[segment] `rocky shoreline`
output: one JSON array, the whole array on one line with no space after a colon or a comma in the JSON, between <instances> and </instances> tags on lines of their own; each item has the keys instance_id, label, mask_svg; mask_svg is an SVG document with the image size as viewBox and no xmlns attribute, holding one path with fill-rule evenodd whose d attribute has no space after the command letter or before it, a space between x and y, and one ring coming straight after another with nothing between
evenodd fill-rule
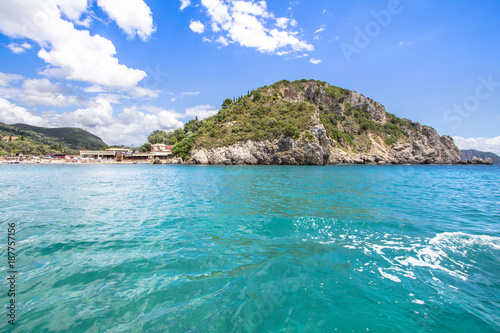
<instances>
[{"instance_id":1,"label":"rocky shoreline","mask_svg":"<svg viewBox=\"0 0 500 333\"><path fill-rule=\"evenodd\" d=\"M326 135L323 125L317 125L311 128L310 131L315 140L303 141L295 140L289 137L282 137L278 140L272 141L255 142L249 140L243 143L230 146L207 149L195 149L191 152L190 157L186 162L190 164L215 165L316 165L341 164L463 164L460 159L460 152L449 136L439 136L434 129L414 123L417 130L411 139L412 143L394 144L388 149L383 147L374 140L372 143L374 148L368 153L360 153L350 152L341 148L333 147L332 142ZM489 164L484 162L475 161L475 164Z\"/></svg>"}]
</instances>

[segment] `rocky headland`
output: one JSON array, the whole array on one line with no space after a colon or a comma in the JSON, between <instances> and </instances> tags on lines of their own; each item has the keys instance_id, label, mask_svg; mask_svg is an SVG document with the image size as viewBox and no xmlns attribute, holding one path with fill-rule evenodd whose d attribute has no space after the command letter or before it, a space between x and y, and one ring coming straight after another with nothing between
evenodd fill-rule
<instances>
[{"instance_id":1,"label":"rocky headland","mask_svg":"<svg viewBox=\"0 0 500 333\"><path fill-rule=\"evenodd\" d=\"M315 165L340 164L460 164L460 152L450 136L441 136L432 128L388 113L383 105L358 93L330 85L322 81L302 80L293 82L281 81L269 87L260 88L234 100L226 100L218 114L200 123L196 130L185 131L185 138L177 144L183 147L189 144L185 155L187 163L196 164L231 165L235 164L258 165Z\"/></svg>"}]
</instances>

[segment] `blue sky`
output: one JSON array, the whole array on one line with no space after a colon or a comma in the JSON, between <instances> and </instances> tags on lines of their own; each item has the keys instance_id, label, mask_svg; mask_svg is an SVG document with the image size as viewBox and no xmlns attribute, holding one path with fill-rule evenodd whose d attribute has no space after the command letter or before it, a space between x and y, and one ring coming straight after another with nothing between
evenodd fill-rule
<instances>
[{"instance_id":1,"label":"blue sky","mask_svg":"<svg viewBox=\"0 0 500 333\"><path fill-rule=\"evenodd\" d=\"M500 1L490 1L333 1L169 0L5 0L0 11L0 121L11 123L21 122L42 126L78 126L100 136L109 144L141 145L153 129L173 130L195 116L203 118L215 113L225 98L247 94L249 90L284 79L318 79L359 92L385 105L388 112L432 126L440 133L453 136L460 147L481 149L500 153L500 28Z\"/></svg>"}]
</instances>

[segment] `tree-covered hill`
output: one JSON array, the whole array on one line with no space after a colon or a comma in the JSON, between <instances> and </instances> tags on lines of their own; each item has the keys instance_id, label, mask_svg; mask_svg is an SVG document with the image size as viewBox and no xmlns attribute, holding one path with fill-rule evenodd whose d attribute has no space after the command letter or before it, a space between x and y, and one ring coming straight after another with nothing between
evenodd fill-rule
<instances>
[{"instance_id":1,"label":"tree-covered hill","mask_svg":"<svg viewBox=\"0 0 500 333\"><path fill-rule=\"evenodd\" d=\"M14 124L10 126L20 131L21 135L31 138L33 136L37 137L39 141L48 144L53 144L60 141L62 144L70 149L76 150L83 149L100 149L108 146L102 140L102 139L92 134L85 130L78 128L49 128L39 127L23 124ZM42 136L36 135L41 134Z\"/></svg>"},{"instance_id":2,"label":"tree-covered hill","mask_svg":"<svg viewBox=\"0 0 500 333\"><path fill-rule=\"evenodd\" d=\"M7 140L0 140L0 154L7 155L18 153L28 155L45 155L63 152L67 154L77 154L80 149L102 149L107 145L98 137L82 129L76 128L48 128L38 127L22 124L8 125L0 122L0 137L7 137Z\"/></svg>"},{"instance_id":3,"label":"tree-covered hill","mask_svg":"<svg viewBox=\"0 0 500 333\"><path fill-rule=\"evenodd\" d=\"M331 85L325 82L313 80L288 81L284 80L269 86L264 86L238 98L226 99L217 114L202 121L195 119L186 124L183 128L170 133L155 130L149 138L150 143L162 142L173 145L173 153L186 158L191 151L204 152L200 155L209 154L208 163L233 163L232 158L233 152L216 152L215 149L237 145L242 146L249 142L264 144L258 147L247 147L245 154L254 156L243 163L312 164L325 162L334 152L340 162L347 161L354 155L356 160L395 163L454 163L459 161L459 153L451 138L438 136L434 129L396 116L386 112L384 106L356 92ZM315 153L322 156L312 158ZM286 138L291 139L284 144Z\"/></svg>"}]
</instances>

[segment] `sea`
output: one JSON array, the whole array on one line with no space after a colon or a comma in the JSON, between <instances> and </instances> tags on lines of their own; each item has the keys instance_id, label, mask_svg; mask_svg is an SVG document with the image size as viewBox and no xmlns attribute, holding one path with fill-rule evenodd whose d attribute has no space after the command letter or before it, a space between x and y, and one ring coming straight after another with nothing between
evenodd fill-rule
<instances>
[{"instance_id":1,"label":"sea","mask_svg":"<svg viewBox=\"0 0 500 333\"><path fill-rule=\"evenodd\" d=\"M436 332L500 332L500 166L198 166L176 165L0 165L0 205L1 301L0 332ZM10 229L14 229L15 244L7 244Z\"/></svg>"}]
</instances>

